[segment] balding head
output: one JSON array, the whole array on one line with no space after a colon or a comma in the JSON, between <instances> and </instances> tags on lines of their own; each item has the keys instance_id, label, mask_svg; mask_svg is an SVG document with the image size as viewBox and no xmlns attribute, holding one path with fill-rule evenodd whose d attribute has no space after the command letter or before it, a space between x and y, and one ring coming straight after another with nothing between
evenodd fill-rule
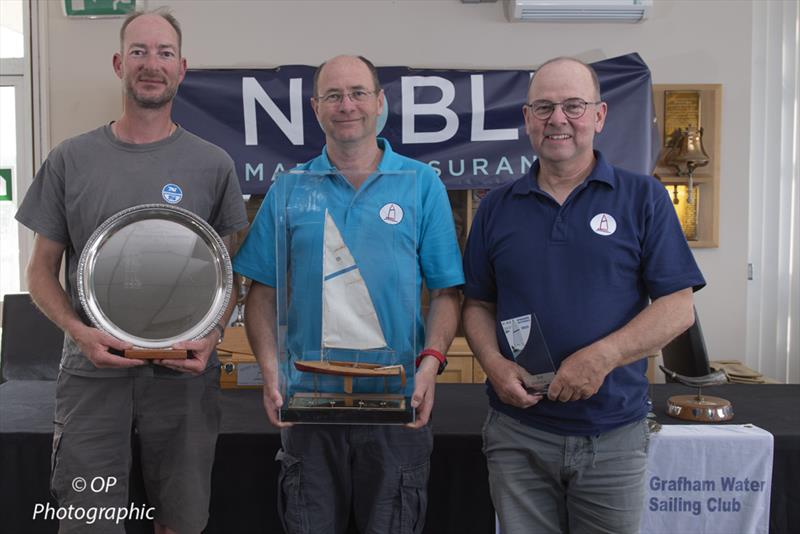
<instances>
[{"instance_id":1,"label":"balding head","mask_svg":"<svg viewBox=\"0 0 800 534\"><path fill-rule=\"evenodd\" d=\"M597 101L601 100L600 85L595 71L591 66L575 58L562 56L550 59L541 65L534 73L528 85L528 102L532 101L531 92L535 80L539 73L546 70L551 66L566 63L571 63L579 66L584 70L590 78L594 89L593 101Z\"/></svg>"},{"instance_id":2,"label":"balding head","mask_svg":"<svg viewBox=\"0 0 800 534\"><path fill-rule=\"evenodd\" d=\"M129 14L124 21L120 30L120 52L124 51L125 34L128 27L132 22L142 16L156 16L160 17L170 25L175 32L177 37L178 51L179 56L181 54L182 42L182 31L178 21L168 8L163 7L148 11L136 11Z\"/></svg>"},{"instance_id":3,"label":"balding head","mask_svg":"<svg viewBox=\"0 0 800 534\"><path fill-rule=\"evenodd\" d=\"M377 69L372 62L363 56L356 56L340 55L322 63L315 71L313 79L313 93L315 96L319 95L319 79L324 67L333 63L338 64L343 63L357 66L359 62L368 69L373 82L374 86L371 90L377 93L381 90L381 86L378 77Z\"/></svg>"}]
</instances>

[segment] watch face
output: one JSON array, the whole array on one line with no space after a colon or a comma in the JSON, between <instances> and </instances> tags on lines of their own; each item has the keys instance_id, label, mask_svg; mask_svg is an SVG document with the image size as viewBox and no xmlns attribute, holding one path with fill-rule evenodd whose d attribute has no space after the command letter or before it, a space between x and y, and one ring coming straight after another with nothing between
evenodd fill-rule
<instances>
[{"instance_id":1,"label":"watch face","mask_svg":"<svg viewBox=\"0 0 800 534\"><path fill-rule=\"evenodd\" d=\"M136 206L125 210L111 217L96 230L87 243L80 258L78 273L78 291L83 309L94 325L117 338L143 348L166 348L177 342L203 337L213 330L227 308L232 286L232 271L229 256L221 239L205 221L193 213L178 207L157 204Z\"/></svg>"}]
</instances>

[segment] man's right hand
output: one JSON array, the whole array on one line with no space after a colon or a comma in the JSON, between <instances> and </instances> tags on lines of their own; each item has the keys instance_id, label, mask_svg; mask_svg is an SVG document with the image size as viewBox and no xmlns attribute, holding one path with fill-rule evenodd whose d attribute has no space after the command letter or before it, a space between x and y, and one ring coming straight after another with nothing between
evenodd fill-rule
<instances>
[{"instance_id":1,"label":"man's right hand","mask_svg":"<svg viewBox=\"0 0 800 534\"><path fill-rule=\"evenodd\" d=\"M501 401L507 404L524 409L532 406L538 403L543 397L543 393L532 394L527 391L523 381L523 377L528 374L525 369L513 362L499 355L499 358L493 358L490 368L485 369L488 377L494 389Z\"/></svg>"},{"instance_id":2,"label":"man's right hand","mask_svg":"<svg viewBox=\"0 0 800 534\"><path fill-rule=\"evenodd\" d=\"M132 348L131 344L123 342L100 330L89 326L83 326L80 330L72 335L73 338L85 356L98 368L128 368L140 366L146 363L144 360L128 358L111 354L108 349L124 350Z\"/></svg>"},{"instance_id":3,"label":"man's right hand","mask_svg":"<svg viewBox=\"0 0 800 534\"><path fill-rule=\"evenodd\" d=\"M279 411L282 406L283 402L282 396L277 388L278 387L265 382L263 389L263 404L270 423L277 428L285 428L291 426L291 423L283 422L280 420Z\"/></svg>"}]
</instances>

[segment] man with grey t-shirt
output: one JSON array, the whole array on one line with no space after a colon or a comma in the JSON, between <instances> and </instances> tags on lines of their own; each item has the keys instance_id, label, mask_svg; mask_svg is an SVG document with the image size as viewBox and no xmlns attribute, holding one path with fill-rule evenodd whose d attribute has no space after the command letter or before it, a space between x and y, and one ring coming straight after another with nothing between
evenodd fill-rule
<instances>
[{"instance_id":1,"label":"man with grey t-shirt","mask_svg":"<svg viewBox=\"0 0 800 534\"><path fill-rule=\"evenodd\" d=\"M128 508L142 503L128 503L128 473L131 462L131 433L135 430L140 444L142 471L156 534L173 532L200 533L207 523L211 473L219 424L218 391L218 362L213 351L231 311L231 304L218 327L202 339L174 345L192 352L187 360L160 360L154 365L113 354L130 346L91 326L78 300L76 278L79 257L92 232L111 216L130 206L164 202L189 210L206 220L222 237L230 252L233 234L247 225L240 188L232 160L224 151L182 129L171 120L172 101L186 71L186 61L181 55L181 32L177 20L165 10L146 13L134 13L125 20L120 33L121 49L113 58L114 71L123 82L125 96L122 116L113 123L65 141L53 150L40 169L17 214L17 219L37 233L27 273L32 299L66 334L57 389L51 489L61 509ZM124 532L124 522L99 516L95 522L63 519L59 532ZM78 491L72 483L77 477L89 478L115 477L118 483L104 492ZM66 260L66 290L58 278L63 256Z\"/></svg>"}]
</instances>

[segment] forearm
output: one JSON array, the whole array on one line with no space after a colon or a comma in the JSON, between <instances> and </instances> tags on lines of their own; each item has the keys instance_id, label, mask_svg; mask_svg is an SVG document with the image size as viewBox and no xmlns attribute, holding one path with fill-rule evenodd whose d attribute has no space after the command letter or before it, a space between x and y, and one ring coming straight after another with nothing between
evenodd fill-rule
<instances>
[{"instance_id":1,"label":"forearm","mask_svg":"<svg viewBox=\"0 0 800 534\"><path fill-rule=\"evenodd\" d=\"M430 306L426 321L425 338L425 348L430 348L445 354L448 350L458 327L459 296L457 288L446 288L431 291L431 299Z\"/></svg>"},{"instance_id":2,"label":"forearm","mask_svg":"<svg viewBox=\"0 0 800 534\"><path fill-rule=\"evenodd\" d=\"M31 297L36 305L50 320L74 339L79 331L86 326L72 307L68 297L58 278L61 263L60 258L56 259L51 258L47 261L39 255L34 254L27 268L27 278Z\"/></svg>"},{"instance_id":3,"label":"forearm","mask_svg":"<svg viewBox=\"0 0 800 534\"><path fill-rule=\"evenodd\" d=\"M264 382L263 393L263 404L268 417L271 424L279 428L289 426L290 423L282 422L280 414L280 409L283 404L282 395L279 390L280 385L277 361L276 328L276 289L271 287L252 281L246 301L245 322L247 336L261 370Z\"/></svg>"},{"instance_id":4,"label":"forearm","mask_svg":"<svg viewBox=\"0 0 800 534\"><path fill-rule=\"evenodd\" d=\"M611 368L623 366L655 353L688 328L694 323L693 300L692 288L688 288L662 297L654 301L622 328L595 343L607 346L603 352L612 355Z\"/></svg>"},{"instance_id":5,"label":"forearm","mask_svg":"<svg viewBox=\"0 0 800 534\"><path fill-rule=\"evenodd\" d=\"M245 324L248 340L265 378L275 378L277 374L276 313L276 292L274 288L253 281L249 290L245 310Z\"/></svg>"},{"instance_id":6,"label":"forearm","mask_svg":"<svg viewBox=\"0 0 800 534\"><path fill-rule=\"evenodd\" d=\"M495 332L496 306L492 303L466 298L462 313L462 319L467 340L474 355L484 369L488 369L499 359L505 359L500 352Z\"/></svg>"}]
</instances>

